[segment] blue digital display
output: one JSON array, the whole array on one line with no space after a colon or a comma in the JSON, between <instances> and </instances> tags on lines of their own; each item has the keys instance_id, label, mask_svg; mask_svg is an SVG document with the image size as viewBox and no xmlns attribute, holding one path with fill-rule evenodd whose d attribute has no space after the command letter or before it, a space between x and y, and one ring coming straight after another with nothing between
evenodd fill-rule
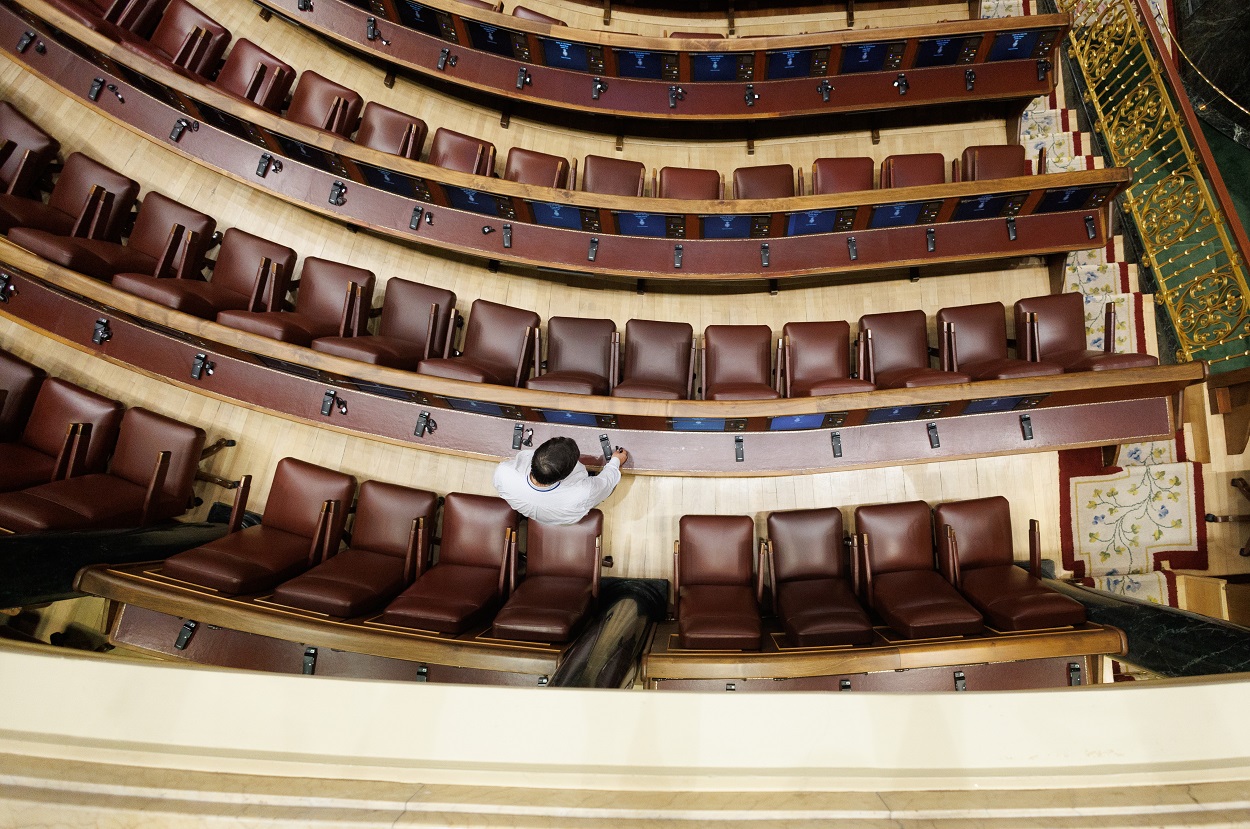
<instances>
[{"instance_id":1,"label":"blue digital display","mask_svg":"<svg viewBox=\"0 0 1250 829\"><path fill-rule=\"evenodd\" d=\"M648 237L665 237L667 233L667 216L663 214L631 212L614 212L618 234Z\"/></svg>"},{"instance_id":2,"label":"blue digital display","mask_svg":"<svg viewBox=\"0 0 1250 829\"><path fill-rule=\"evenodd\" d=\"M464 19L472 44L476 49L508 57L513 57L512 38L512 32L508 30L469 19Z\"/></svg>"},{"instance_id":3,"label":"blue digital display","mask_svg":"<svg viewBox=\"0 0 1250 829\"><path fill-rule=\"evenodd\" d=\"M769 431L809 430L822 427L825 420L825 415L820 413L786 416L779 416L770 418Z\"/></svg>"},{"instance_id":4,"label":"blue digital display","mask_svg":"<svg viewBox=\"0 0 1250 829\"><path fill-rule=\"evenodd\" d=\"M673 431L698 431L702 432L725 431L726 418L671 418L670 423Z\"/></svg>"},{"instance_id":5,"label":"blue digital display","mask_svg":"<svg viewBox=\"0 0 1250 829\"><path fill-rule=\"evenodd\" d=\"M787 235L792 236L833 232L835 225L838 211L833 209L794 212L787 214Z\"/></svg>"},{"instance_id":6,"label":"blue digital display","mask_svg":"<svg viewBox=\"0 0 1250 829\"><path fill-rule=\"evenodd\" d=\"M1010 201L1012 196L1001 194L987 194L979 196L960 199L951 217L951 221L962 221L1000 217Z\"/></svg>"},{"instance_id":7,"label":"blue digital display","mask_svg":"<svg viewBox=\"0 0 1250 829\"><path fill-rule=\"evenodd\" d=\"M812 50L786 50L770 51L766 53L766 78L771 79L783 79L799 77L806 77L811 74Z\"/></svg>"},{"instance_id":8,"label":"blue digital display","mask_svg":"<svg viewBox=\"0 0 1250 829\"><path fill-rule=\"evenodd\" d=\"M445 398L447 403L456 410L500 417L506 416L502 407L498 404L492 402L452 398Z\"/></svg>"},{"instance_id":9,"label":"blue digital display","mask_svg":"<svg viewBox=\"0 0 1250 829\"><path fill-rule=\"evenodd\" d=\"M962 413L967 414L977 414L1006 411L1010 411L1016 408L1025 398L1018 396L983 399L969 401Z\"/></svg>"},{"instance_id":10,"label":"blue digital display","mask_svg":"<svg viewBox=\"0 0 1250 829\"><path fill-rule=\"evenodd\" d=\"M864 423L870 424L893 423L914 420L923 415L924 407L919 406L904 406L900 407L886 408L869 410Z\"/></svg>"},{"instance_id":11,"label":"blue digital display","mask_svg":"<svg viewBox=\"0 0 1250 829\"><path fill-rule=\"evenodd\" d=\"M542 46L546 65L553 67L578 71L587 71L589 67L589 56L585 45L580 43L550 39L539 37L539 41Z\"/></svg>"},{"instance_id":12,"label":"blue digital display","mask_svg":"<svg viewBox=\"0 0 1250 829\"><path fill-rule=\"evenodd\" d=\"M368 184L372 187L406 197L412 197L416 196L415 180L407 175L360 162L356 162L356 166L361 172Z\"/></svg>"},{"instance_id":13,"label":"blue digital display","mask_svg":"<svg viewBox=\"0 0 1250 829\"><path fill-rule=\"evenodd\" d=\"M738 77L739 55L735 54L693 53L690 55L691 65L691 76L693 81L702 82L736 81Z\"/></svg>"},{"instance_id":14,"label":"blue digital display","mask_svg":"<svg viewBox=\"0 0 1250 829\"><path fill-rule=\"evenodd\" d=\"M920 39L913 67L918 68L953 65L959 58L962 46L962 39L948 38Z\"/></svg>"},{"instance_id":15,"label":"blue digital display","mask_svg":"<svg viewBox=\"0 0 1250 829\"><path fill-rule=\"evenodd\" d=\"M432 10L425 6L408 0L401 0L396 5L402 22L408 27L431 35L440 36L440 26Z\"/></svg>"},{"instance_id":16,"label":"blue digital display","mask_svg":"<svg viewBox=\"0 0 1250 829\"><path fill-rule=\"evenodd\" d=\"M444 190L452 207L461 210L492 216L498 216L498 202L493 195L466 188L444 185Z\"/></svg>"},{"instance_id":17,"label":"blue digital display","mask_svg":"<svg viewBox=\"0 0 1250 829\"><path fill-rule=\"evenodd\" d=\"M576 230L582 230L580 211L575 207L553 203L529 202L536 223L541 225Z\"/></svg>"},{"instance_id":18,"label":"blue digital display","mask_svg":"<svg viewBox=\"0 0 1250 829\"><path fill-rule=\"evenodd\" d=\"M331 154L318 148L276 133L270 133L280 146L282 153L292 159L324 171L331 171L336 168Z\"/></svg>"},{"instance_id":19,"label":"blue digital display","mask_svg":"<svg viewBox=\"0 0 1250 829\"><path fill-rule=\"evenodd\" d=\"M648 51L613 49L617 59L617 71L619 76L658 80L662 78L663 65L660 53Z\"/></svg>"},{"instance_id":20,"label":"blue digital display","mask_svg":"<svg viewBox=\"0 0 1250 829\"><path fill-rule=\"evenodd\" d=\"M851 44L843 47L841 73L846 74L882 71L888 52L888 43L871 43L867 44Z\"/></svg>"},{"instance_id":21,"label":"blue digital display","mask_svg":"<svg viewBox=\"0 0 1250 829\"><path fill-rule=\"evenodd\" d=\"M1007 32L996 35L988 56L990 62L1031 58L1036 47L1040 34L1037 30L1023 32Z\"/></svg>"},{"instance_id":22,"label":"blue digital display","mask_svg":"<svg viewBox=\"0 0 1250 829\"><path fill-rule=\"evenodd\" d=\"M538 409L547 423L555 423L564 425L585 426L597 426L597 417L589 413L555 410Z\"/></svg>"},{"instance_id":23,"label":"blue digital display","mask_svg":"<svg viewBox=\"0 0 1250 829\"><path fill-rule=\"evenodd\" d=\"M728 239L749 238L752 222L752 216L748 215L700 215L702 238L709 239Z\"/></svg>"},{"instance_id":24,"label":"blue digital display","mask_svg":"<svg viewBox=\"0 0 1250 829\"><path fill-rule=\"evenodd\" d=\"M914 225L918 223L921 212L925 206L925 202L911 202L886 205L874 206L869 226L875 229Z\"/></svg>"},{"instance_id":25,"label":"blue digital display","mask_svg":"<svg viewBox=\"0 0 1250 829\"><path fill-rule=\"evenodd\" d=\"M1039 214L1082 209L1090 199L1094 188L1086 187L1073 187L1052 189L1045 191L1043 197L1033 212Z\"/></svg>"}]
</instances>

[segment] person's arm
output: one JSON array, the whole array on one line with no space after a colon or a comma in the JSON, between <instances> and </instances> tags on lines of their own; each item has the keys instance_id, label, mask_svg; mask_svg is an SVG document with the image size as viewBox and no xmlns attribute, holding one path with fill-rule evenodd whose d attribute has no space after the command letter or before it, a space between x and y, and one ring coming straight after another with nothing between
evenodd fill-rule
<instances>
[{"instance_id":1,"label":"person's arm","mask_svg":"<svg viewBox=\"0 0 1250 829\"><path fill-rule=\"evenodd\" d=\"M598 475L588 478L589 490L586 505L587 509L593 508L608 498L621 479L620 467L628 458L628 453L624 450L618 448L613 454L611 459L602 468Z\"/></svg>"}]
</instances>

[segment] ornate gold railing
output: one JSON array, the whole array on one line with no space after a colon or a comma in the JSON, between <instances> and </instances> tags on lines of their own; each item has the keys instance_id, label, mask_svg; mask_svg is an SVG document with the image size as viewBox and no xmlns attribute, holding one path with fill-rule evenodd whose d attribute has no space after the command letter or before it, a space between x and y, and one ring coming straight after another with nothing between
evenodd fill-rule
<instances>
[{"instance_id":1,"label":"ornate gold railing","mask_svg":"<svg viewBox=\"0 0 1250 829\"><path fill-rule=\"evenodd\" d=\"M1165 308L1177 333L1180 360L1207 359L1214 373L1250 367L1250 311L1245 252L1250 249L1175 70L1169 61L1159 58L1161 37L1142 0L1056 0L1058 7L1074 16L1068 46L1084 77L1087 98L1097 116L1099 130L1113 165L1131 167L1135 177L1122 202L1137 228L1143 247L1142 256L1157 281L1156 301Z\"/></svg>"}]
</instances>

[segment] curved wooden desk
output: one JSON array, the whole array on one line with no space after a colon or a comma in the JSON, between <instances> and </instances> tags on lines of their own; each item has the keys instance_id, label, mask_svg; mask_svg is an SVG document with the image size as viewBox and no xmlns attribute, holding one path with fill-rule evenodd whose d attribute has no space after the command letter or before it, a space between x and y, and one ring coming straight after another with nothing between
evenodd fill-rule
<instances>
[{"instance_id":1,"label":"curved wooden desk","mask_svg":"<svg viewBox=\"0 0 1250 829\"><path fill-rule=\"evenodd\" d=\"M1103 246L1109 237L1108 204L1130 181L1129 170L1111 169L774 200L704 201L619 197L532 186L455 172L371 150L333 135L298 125L166 70L77 25L38 0L26 3L73 38L0 5L0 38L17 43L27 31L37 32L36 45L9 56L68 94L136 132L214 170L303 207L408 242L536 267L667 280L773 279L790 276L862 273L873 270L1022 257ZM96 77L117 85L119 92L90 96Z\"/></svg>"}]
</instances>

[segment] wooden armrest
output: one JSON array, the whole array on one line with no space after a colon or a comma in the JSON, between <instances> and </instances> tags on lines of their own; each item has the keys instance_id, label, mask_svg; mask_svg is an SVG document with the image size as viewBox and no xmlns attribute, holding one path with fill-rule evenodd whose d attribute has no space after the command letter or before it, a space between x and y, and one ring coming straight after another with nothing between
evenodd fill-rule
<instances>
[{"instance_id":1,"label":"wooden armrest","mask_svg":"<svg viewBox=\"0 0 1250 829\"><path fill-rule=\"evenodd\" d=\"M1030 572L1035 578L1041 578L1041 559L1040 550L1041 546L1040 535L1040 525L1038 519L1030 519L1029 532Z\"/></svg>"},{"instance_id":2,"label":"wooden armrest","mask_svg":"<svg viewBox=\"0 0 1250 829\"><path fill-rule=\"evenodd\" d=\"M508 576L515 545L516 534L514 530L504 529L503 556L499 573L497 588L498 594L502 597L507 598Z\"/></svg>"},{"instance_id":3,"label":"wooden armrest","mask_svg":"<svg viewBox=\"0 0 1250 829\"><path fill-rule=\"evenodd\" d=\"M243 475L240 480L239 485L236 491L227 530L227 534L236 532L240 529L250 493L252 475Z\"/></svg>"},{"instance_id":4,"label":"wooden armrest","mask_svg":"<svg viewBox=\"0 0 1250 829\"><path fill-rule=\"evenodd\" d=\"M680 541L675 539L673 550L673 569L672 592L672 599L671 603L673 610L673 618L680 618L680 558L679 553Z\"/></svg>"},{"instance_id":5,"label":"wooden armrest","mask_svg":"<svg viewBox=\"0 0 1250 829\"><path fill-rule=\"evenodd\" d=\"M97 239L102 239L104 235L114 200L114 194L97 184L92 186L87 199L69 235L76 238Z\"/></svg>"},{"instance_id":6,"label":"wooden armrest","mask_svg":"<svg viewBox=\"0 0 1250 829\"><path fill-rule=\"evenodd\" d=\"M365 328L362 310L364 303L361 285L353 281L349 283L346 292L339 330L339 337L358 337Z\"/></svg>"},{"instance_id":7,"label":"wooden armrest","mask_svg":"<svg viewBox=\"0 0 1250 829\"><path fill-rule=\"evenodd\" d=\"M323 553L328 532L332 513L335 509L337 501L329 499L323 502L314 534L311 539L307 559L307 565L309 569L319 563L320 557Z\"/></svg>"},{"instance_id":8,"label":"wooden armrest","mask_svg":"<svg viewBox=\"0 0 1250 829\"><path fill-rule=\"evenodd\" d=\"M961 588L961 572L958 557L958 545L955 528L949 525L944 525L945 553L944 561L947 578L956 589ZM939 538L944 537L940 533Z\"/></svg>"},{"instance_id":9,"label":"wooden armrest","mask_svg":"<svg viewBox=\"0 0 1250 829\"><path fill-rule=\"evenodd\" d=\"M85 463L85 456L90 443L92 427L91 423L72 423L67 426L66 435L54 466L50 481L53 482L74 477L80 473Z\"/></svg>"},{"instance_id":10,"label":"wooden armrest","mask_svg":"<svg viewBox=\"0 0 1250 829\"><path fill-rule=\"evenodd\" d=\"M158 453L158 457L146 492L140 526L148 526L152 521L158 508L170 464L171 451L165 450Z\"/></svg>"},{"instance_id":11,"label":"wooden armrest","mask_svg":"<svg viewBox=\"0 0 1250 829\"><path fill-rule=\"evenodd\" d=\"M538 329L527 326L523 340L523 345L518 361L515 376L514 387L520 387L528 372L525 350L530 345L531 337L533 340L533 346L535 350L535 357L532 359L537 359L537 355L540 345L540 335Z\"/></svg>"},{"instance_id":12,"label":"wooden armrest","mask_svg":"<svg viewBox=\"0 0 1250 829\"><path fill-rule=\"evenodd\" d=\"M603 559L602 552L602 536L598 535L595 539L595 559L593 567L591 580L592 600L597 600L599 594L601 578L601 572Z\"/></svg>"},{"instance_id":13,"label":"wooden armrest","mask_svg":"<svg viewBox=\"0 0 1250 829\"><path fill-rule=\"evenodd\" d=\"M856 536L859 556L861 566L860 568L863 578L864 601L870 609L875 607L872 585L872 569L868 554L869 542L867 534L859 532Z\"/></svg>"},{"instance_id":14,"label":"wooden armrest","mask_svg":"<svg viewBox=\"0 0 1250 829\"><path fill-rule=\"evenodd\" d=\"M782 338L778 338L774 358L773 387L774 391L780 396L784 396L782 376L783 372L784 346L784 342Z\"/></svg>"},{"instance_id":15,"label":"wooden armrest","mask_svg":"<svg viewBox=\"0 0 1250 829\"><path fill-rule=\"evenodd\" d=\"M412 520L405 554L404 571L404 581L406 585L413 583L420 574L424 572L425 559L425 536L424 519L419 516Z\"/></svg>"},{"instance_id":16,"label":"wooden armrest","mask_svg":"<svg viewBox=\"0 0 1250 829\"><path fill-rule=\"evenodd\" d=\"M765 564L766 548L767 544L764 540L760 540L757 548L756 577L755 591L756 595L757 607L762 605L765 582Z\"/></svg>"},{"instance_id":17,"label":"wooden armrest","mask_svg":"<svg viewBox=\"0 0 1250 829\"><path fill-rule=\"evenodd\" d=\"M958 371L957 345L955 324L951 322L944 322L942 333L944 347L939 351L944 351L940 367L942 370L956 372Z\"/></svg>"},{"instance_id":18,"label":"wooden armrest","mask_svg":"<svg viewBox=\"0 0 1250 829\"><path fill-rule=\"evenodd\" d=\"M438 303L432 303L429 312L426 337L421 356L421 360L427 359L431 356L436 325L439 309Z\"/></svg>"},{"instance_id":19,"label":"wooden armrest","mask_svg":"<svg viewBox=\"0 0 1250 829\"><path fill-rule=\"evenodd\" d=\"M176 66L192 71L192 66L201 61L208 50L211 42L211 33L205 28L198 26L186 35L177 53L173 56L172 61Z\"/></svg>"}]
</instances>

